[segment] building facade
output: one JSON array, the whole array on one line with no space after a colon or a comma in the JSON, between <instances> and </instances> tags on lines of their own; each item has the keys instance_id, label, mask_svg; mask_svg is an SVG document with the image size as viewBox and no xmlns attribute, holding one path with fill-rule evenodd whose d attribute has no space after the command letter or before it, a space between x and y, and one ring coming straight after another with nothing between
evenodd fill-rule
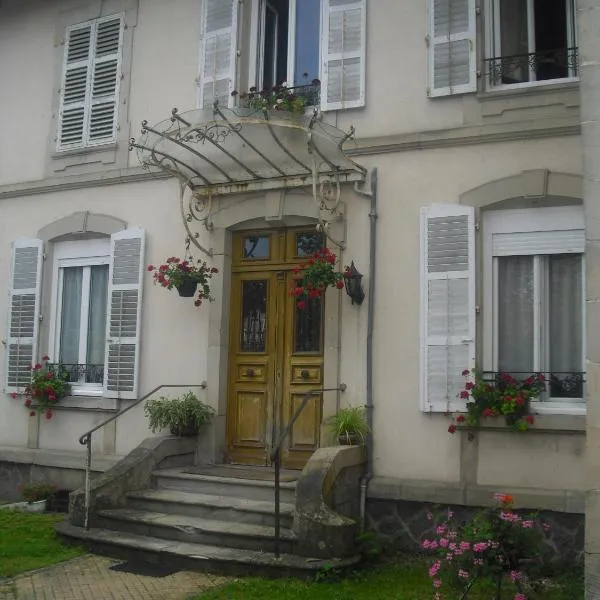
<instances>
[{"instance_id":1,"label":"building facade","mask_svg":"<svg viewBox=\"0 0 600 600\"><path fill-rule=\"evenodd\" d=\"M554 0L545 12L532 0L447 0L440 2L365 0L196 1L110 0L45 2L5 0L0 4L0 244L0 275L10 289L0 300L0 313L8 316L1 376L0 461L61 467L81 450L78 436L160 384L197 388L218 414L203 450L210 460L265 464L269 446L307 390L345 385L345 392L323 392L296 424L284 455L287 466L300 467L315 448L329 442L324 421L342 406L367 404L372 420L369 497L376 502L426 501L473 505L488 504L494 490L514 494L517 505L580 515L586 510L586 409L596 398L585 360L592 336L586 301L598 272L585 240L590 216L584 206L595 189L583 185L582 94L579 36L585 37L575 0ZM515 433L493 418L479 432L448 434L449 413L464 410L462 370L476 368L486 372L544 373L547 389L531 407L536 422L529 432ZM328 290L325 303L300 314L289 292L295 266L325 239L342 266L353 262L364 275L365 301L356 305L342 292ZM218 269L211 288L216 301L200 305L154 287L144 267L187 252ZM71 392L49 420L29 417L21 395L32 365L44 357L73 366ZM239 110L241 94L285 81L292 87L320 87L320 97L305 96L306 117L277 125ZM150 434L141 405L93 436L95 457L110 461L128 453ZM228 129L214 146L207 129L217 122Z\"/></svg>"}]
</instances>

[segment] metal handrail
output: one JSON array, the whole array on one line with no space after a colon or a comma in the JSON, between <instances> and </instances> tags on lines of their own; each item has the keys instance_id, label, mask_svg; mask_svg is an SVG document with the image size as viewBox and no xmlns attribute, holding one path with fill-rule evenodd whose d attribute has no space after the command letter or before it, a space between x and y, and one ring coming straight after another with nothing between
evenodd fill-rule
<instances>
[{"instance_id":1,"label":"metal handrail","mask_svg":"<svg viewBox=\"0 0 600 600\"><path fill-rule=\"evenodd\" d=\"M93 433L120 417L140 404L161 389L168 388L200 388L205 389L207 386L205 380L199 384L190 385L178 384L161 384L134 402L129 406L108 418L85 433L79 439L79 443L86 446L85 484L85 511L84 526L85 530L89 530L89 517L91 486L91 469L92 449L91 442Z\"/></svg>"},{"instance_id":2,"label":"metal handrail","mask_svg":"<svg viewBox=\"0 0 600 600\"><path fill-rule=\"evenodd\" d=\"M304 395L301 403L292 416L283 432L280 435L277 442L273 447L270 453L270 460L274 462L275 474L275 487L274 492L275 514L275 557L280 558L280 474L281 450L284 441L290 433L294 424L306 406L309 400L313 397L329 391L337 391L344 392L347 388L346 384L342 383L338 387L332 388L321 388L309 391Z\"/></svg>"}]
</instances>

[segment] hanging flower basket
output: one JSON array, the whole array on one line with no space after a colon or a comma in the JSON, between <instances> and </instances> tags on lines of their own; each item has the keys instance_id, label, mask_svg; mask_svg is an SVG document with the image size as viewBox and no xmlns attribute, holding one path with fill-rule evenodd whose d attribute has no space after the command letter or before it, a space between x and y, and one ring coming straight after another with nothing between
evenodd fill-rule
<instances>
[{"instance_id":1,"label":"hanging flower basket","mask_svg":"<svg viewBox=\"0 0 600 600\"><path fill-rule=\"evenodd\" d=\"M461 373L467 379L464 388L460 393L460 398L466 401L467 414L460 414L454 417L448 431L453 434L457 429L457 425L465 425L472 428L479 427L482 418L504 417L505 422L508 427L517 431L527 431L535 422L535 418L530 412L530 402L539 396L545 388L545 378L543 374L533 374L522 380L517 380L511 374L500 372L491 379L478 372L466 369Z\"/></svg>"},{"instance_id":2,"label":"hanging flower basket","mask_svg":"<svg viewBox=\"0 0 600 600\"><path fill-rule=\"evenodd\" d=\"M219 270L214 267L209 267L206 262L199 260L195 261L192 256L183 260L177 257L171 257L158 267L148 265L147 270L153 274L154 283L169 290L176 289L181 297L196 297L195 306L200 306L204 300L211 300L209 281Z\"/></svg>"},{"instance_id":3,"label":"hanging flower basket","mask_svg":"<svg viewBox=\"0 0 600 600\"><path fill-rule=\"evenodd\" d=\"M324 248L315 252L308 258L307 263L301 265L294 268L293 272L296 276L290 294L296 297L298 309L303 310L307 308L309 300L322 297L325 293L328 287L333 287L339 290L344 289L344 274L335 270L336 255L327 248Z\"/></svg>"}]
</instances>

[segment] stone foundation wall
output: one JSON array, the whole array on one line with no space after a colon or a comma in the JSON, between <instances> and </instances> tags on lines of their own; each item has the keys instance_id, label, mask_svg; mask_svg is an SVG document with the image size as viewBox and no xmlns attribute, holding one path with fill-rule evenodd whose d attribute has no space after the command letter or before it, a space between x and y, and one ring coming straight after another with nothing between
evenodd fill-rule
<instances>
[{"instance_id":1,"label":"stone foundation wall","mask_svg":"<svg viewBox=\"0 0 600 600\"><path fill-rule=\"evenodd\" d=\"M432 511L449 508L453 510L458 521L467 521L480 508L474 507L440 505L424 502L369 498L366 504L366 523L368 530L375 532L383 542L398 550L414 552L420 550L422 540L435 535L435 524L426 517ZM562 562L583 562L585 518L583 514L562 513L549 511L539 511L539 517L550 525L545 542Z\"/></svg>"}]
</instances>

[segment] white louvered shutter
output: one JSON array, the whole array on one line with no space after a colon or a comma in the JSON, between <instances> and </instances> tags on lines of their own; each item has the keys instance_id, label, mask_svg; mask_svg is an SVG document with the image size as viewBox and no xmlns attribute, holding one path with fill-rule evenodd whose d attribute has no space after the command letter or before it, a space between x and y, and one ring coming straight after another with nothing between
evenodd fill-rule
<instances>
[{"instance_id":1,"label":"white louvered shutter","mask_svg":"<svg viewBox=\"0 0 600 600\"><path fill-rule=\"evenodd\" d=\"M476 7L475 0L429 0L429 34L428 38L429 68L428 95L432 97L473 92L477 90L476 45Z\"/></svg>"},{"instance_id":2,"label":"white louvered shutter","mask_svg":"<svg viewBox=\"0 0 600 600\"><path fill-rule=\"evenodd\" d=\"M464 408L464 403L458 396L464 384L463 370L475 368L475 269L474 208L460 205L434 205L421 211L421 410L429 412L444 412Z\"/></svg>"},{"instance_id":3,"label":"white louvered shutter","mask_svg":"<svg viewBox=\"0 0 600 600\"><path fill-rule=\"evenodd\" d=\"M112 16L68 28L66 36L58 127L58 149L62 150L112 142L116 137L117 116L122 46L123 24L121 16Z\"/></svg>"},{"instance_id":4,"label":"white louvered shutter","mask_svg":"<svg viewBox=\"0 0 600 600\"><path fill-rule=\"evenodd\" d=\"M97 144L111 142L116 139L117 114L121 64L122 33L123 29L121 16L98 20L95 25L94 48L92 66L89 125L89 144Z\"/></svg>"},{"instance_id":5,"label":"white louvered shutter","mask_svg":"<svg viewBox=\"0 0 600 600\"><path fill-rule=\"evenodd\" d=\"M9 298L7 351L5 386L7 392L22 392L31 380L31 367L36 357L39 324L41 277L43 259L42 255L43 241L38 239L19 239L12 244L12 261Z\"/></svg>"},{"instance_id":6,"label":"white louvered shutter","mask_svg":"<svg viewBox=\"0 0 600 600\"><path fill-rule=\"evenodd\" d=\"M199 108L211 108L215 102L222 106L230 106L234 103L230 93L234 90L237 48L238 0L203 0L203 34L201 46L200 67L200 73L198 78L199 96Z\"/></svg>"},{"instance_id":7,"label":"white louvered shutter","mask_svg":"<svg viewBox=\"0 0 600 600\"><path fill-rule=\"evenodd\" d=\"M107 339L105 361L104 396L131 399L137 399L139 363L141 311L144 264L145 232L141 229L127 229L111 236L111 260L109 274L108 305L107 310Z\"/></svg>"},{"instance_id":8,"label":"white louvered shutter","mask_svg":"<svg viewBox=\"0 0 600 600\"><path fill-rule=\"evenodd\" d=\"M366 37L366 0L323 0L323 21L321 106L322 110L333 110L363 106L365 102L365 59Z\"/></svg>"}]
</instances>

